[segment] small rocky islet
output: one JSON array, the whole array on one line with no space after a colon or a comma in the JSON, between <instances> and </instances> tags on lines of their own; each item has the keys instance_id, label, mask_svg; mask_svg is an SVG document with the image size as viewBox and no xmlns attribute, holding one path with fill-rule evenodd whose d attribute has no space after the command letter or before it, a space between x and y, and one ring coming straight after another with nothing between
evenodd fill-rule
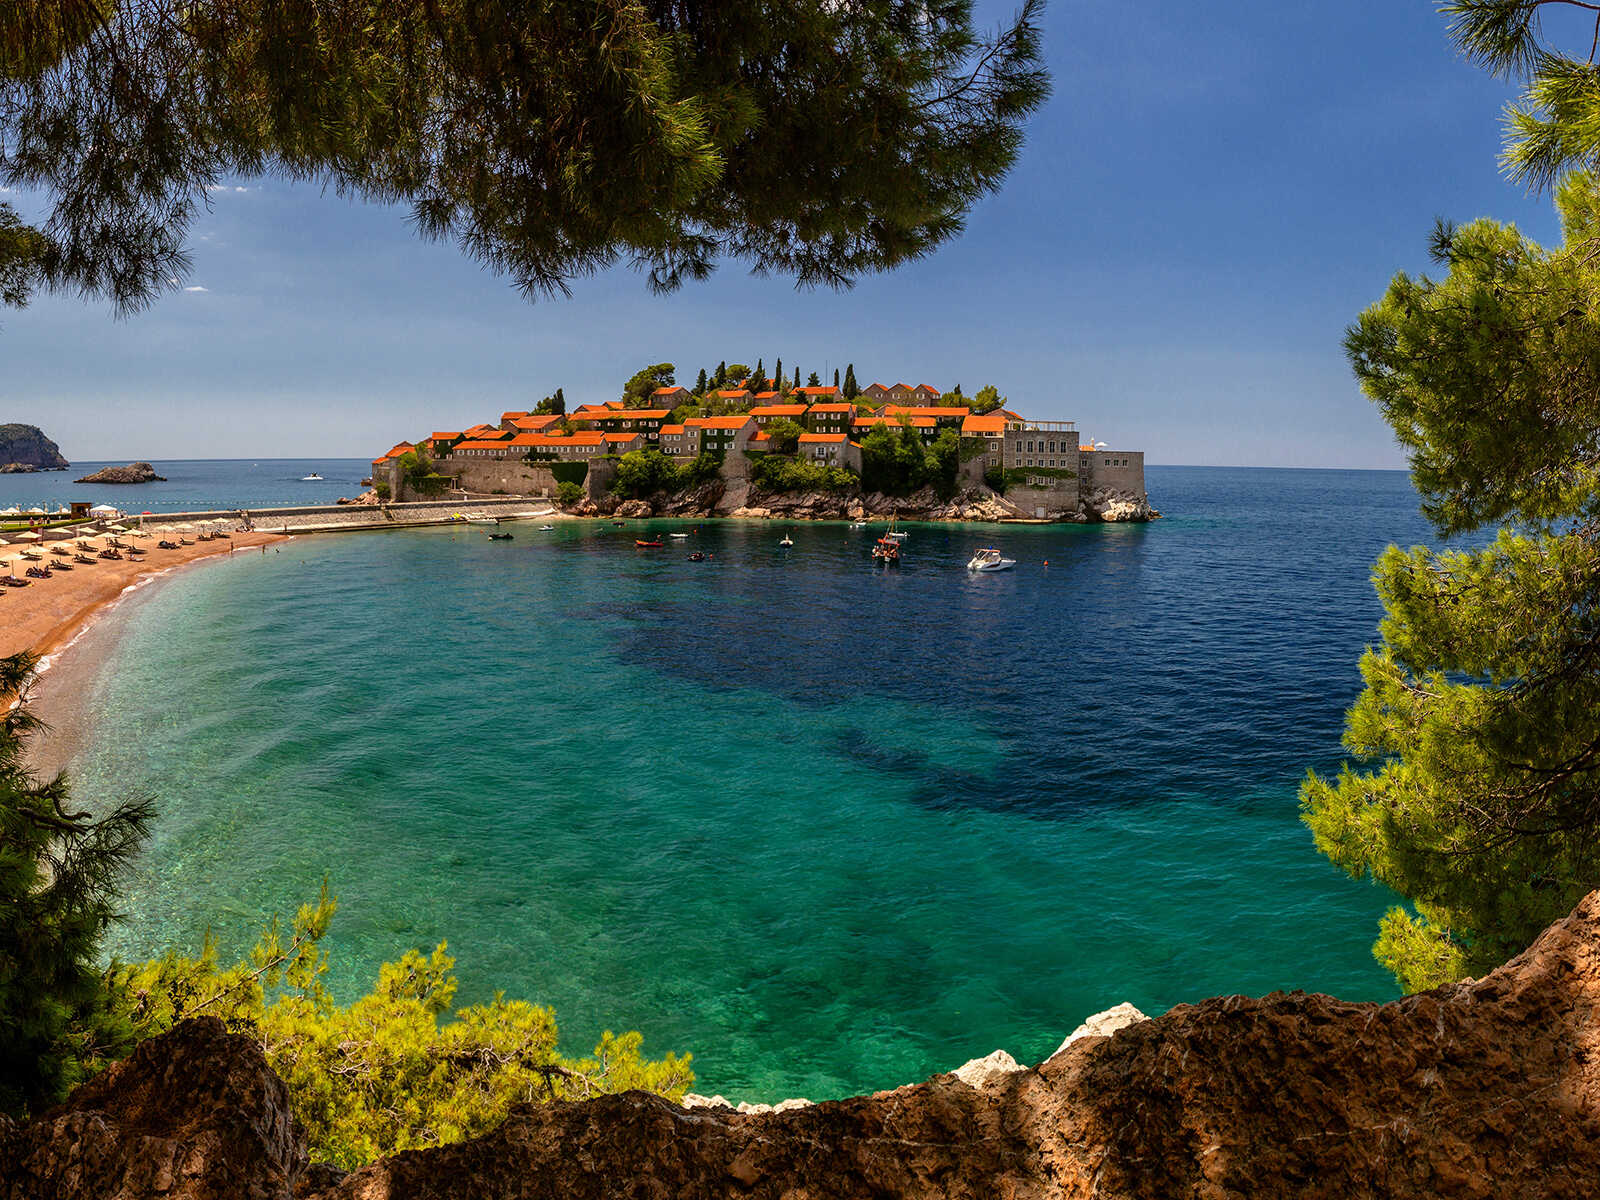
<instances>
[{"instance_id":1,"label":"small rocky islet","mask_svg":"<svg viewBox=\"0 0 1600 1200\"><path fill-rule=\"evenodd\" d=\"M129 485L153 482L166 482L165 478L156 473L151 462L134 462L122 467L108 467L87 476L76 479L76 483Z\"/></svg>"}]
</instances>

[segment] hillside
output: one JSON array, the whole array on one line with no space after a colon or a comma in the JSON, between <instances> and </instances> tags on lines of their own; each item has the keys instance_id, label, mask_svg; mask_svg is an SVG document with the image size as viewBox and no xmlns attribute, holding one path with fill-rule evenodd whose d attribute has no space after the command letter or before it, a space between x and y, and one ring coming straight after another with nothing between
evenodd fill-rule
<instances>
[{"instance_id":1,"label":"hillside","mask_svg":"<svg viewBox=\"0 0 1600 1200\"><path fill-rule=\"evenodd\" d=\"M0 424L0 471L21 469L44 470L64 470L71 464L60 454L59 447L36 426L18 423Z\"/></svg>"}]
</instances>

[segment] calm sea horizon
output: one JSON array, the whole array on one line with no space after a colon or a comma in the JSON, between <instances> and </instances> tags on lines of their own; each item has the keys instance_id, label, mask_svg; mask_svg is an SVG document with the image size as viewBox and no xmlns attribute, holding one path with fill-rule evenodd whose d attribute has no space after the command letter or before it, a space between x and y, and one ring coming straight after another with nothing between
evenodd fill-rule
<instances>
[{"instance_id":1,"label":"calm sea horizon","mask_svg":"<svg viewBox=\"0 0 1600 1200\"><path fill-rule=\"evenodd\" d=\"M906 1083L1000 1047L1037 1062L1087 1015L1127 999L1149 1013L1216 994L1306 988L1356 1000L1391 999L1398 990L1369 954L1389 893L1345 876L1318 855L1297 815L1296 788L1306 769L1338 769L1343 712L1360 690L1357 662L1381 615L1368 573L1383 546L1431 540L1404 472L1151 467L1150 500L1167 518L1144 526L912 525L900 570L873 568L870 529L778 522L563 522L551 533L520 523L508 543L462 528L296 539L277 554L237 556L131 594L47 676L46 704L84 802L146 792L161 811L110 950L126 958L197 945L209 926L230 955L245 952L265 918L312 898L325 874L342 903L331 940L334 991L347 1000L369 987L378 963L448 938L467 1002L496 992L554 1006L568 1052L587 1051L602 1028L643 1030L646 1050L694 1052L699 1090L747 1100L839 1096ZM190 470L148 494L148 510L305 504L290 473L336 475L330 460ZM975 577L963 565L976 545L1001 545L1016 571ZM639 528L690 533L686 546L641 553L631 543ZM0 477L0 508L13 497L38 476Z\"/></svg>"}]
</instances>

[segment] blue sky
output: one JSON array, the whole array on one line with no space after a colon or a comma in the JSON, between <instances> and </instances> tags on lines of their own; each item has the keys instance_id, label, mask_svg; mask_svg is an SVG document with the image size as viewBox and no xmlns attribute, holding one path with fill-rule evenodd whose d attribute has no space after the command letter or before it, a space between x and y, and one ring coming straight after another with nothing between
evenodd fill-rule
<instances>
[{"instance_id":1,"label":"blue sky","mask_svg":"<svg viewBox=\"0 0 1600 1200\"><path fill-rule=\"evenodd\" d=\"M992 382L1030 417L1076 420L1085 433L1116 446L1146 450L1151 463L1403 467L1387 428L1353 383L1339 348L1342 330L1397 269L1425 270L1425 239L1435 217L1497 216L1548 242L1557 236L1552 205L1506 182L1496 167L1506 86L1457 58L1430 0L1355 0L1336 6L1257 0L1200 5L1054 0L1046 14L1046 43L1056 86L1005 189L975 209L964 237L927 260L844 291L798 291L783 279L753 279L736 263L668 298L653 297L628 269L576 282L573 299L530 302L447 246L418 241L402 211L351 203L309 187L249 179L218 193L195 231L188 287L129 320L115 321L104 307L48 296L22 312L0 310L0 419L40 423L72 459L371 456L397 440L527 407L559 385L571 402L609 400L639 364L672 360L685 380L722 359L826 372L854 361L859 378L977 387ZM980 4L992 22L1010 8Z\"/></svg>"}]
</instances>

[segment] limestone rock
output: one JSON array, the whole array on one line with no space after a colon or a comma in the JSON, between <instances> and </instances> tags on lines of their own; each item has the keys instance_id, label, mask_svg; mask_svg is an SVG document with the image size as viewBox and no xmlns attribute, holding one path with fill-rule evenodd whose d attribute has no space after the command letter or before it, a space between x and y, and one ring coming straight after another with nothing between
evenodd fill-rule
<instances>
[{"instance_id":1,"label":"limestone rock","mask_svg":"<svg viewBox=\"0 0 1600 1200\"><path fill-rule=\"evenodd\" d=\"M1125 1027L1150 1019L1130 1003L1122 1002L1110 1009L1091 1015L1070 1034L1051 1056L1052 1060L1075 1042L1086 1037L1106 1037Z\"/></svg>"},{"instance_id":2,"label":"limestone rock","mask_svg":"<svg viewBox=\"0 0 1600 1200\"><path fill-rule=\"evenodd\" d=\"M4 1200L146 1200L285 1200L307 1165L304 1135L290 1113L286 1088L270 1069L257 1042L228 1032L215 1017L185 1021L167 1034L142 1044L133 1054L75 1091L65 1104L40 1116L0 1143L0 1197Z\"/></svg>"},{"instance_id":3,"label":"limestone rock","mask_svg":"<svg viewBox=\"0 0 1600 1200\"><path fill-rule=\"evenodd\" d=\"M74 481L80 483L113 484L138 484L150 482L164 482L165 478L156 473L152 465L147 462L135 462L123 467L110 467Z\"/></svg>"},{"instance_id":4,"label":"limestone rock","mask_svg":"<svg viewBox=\"0 0 1600 1200\"><path fill-rule=\"evenodd\" d=\"M36 426L18 423L0 424L0 462L6 465L1 469L6 473L29 473L40 470L64 470L71 464L60 454L59 447Z\"/></svg>"},{"instance_id":5,"label":"limestone rock","mask_svg":"<svg viewBox=\"0 0 1600 1200\"><path fill-rule=\"evenodd\" d=\"M616 506L614 515L626 518L648 518L655 515L653 506L648 501L640 499L624 500Z\"/></svg>"},{"instance_id":6,"label":"limestone rock","mask_svg":"<svg viewBox=\"0 0 1600 1200\"><path fill-rule=\"evenodd\" d=\"M1087 498L1086 510L1089 519L1105 522L1139 522L1151 520L1153 513L1146 496L1142 493L1135 493L1106 488L1094 489Z\"/></svg>"},{"instance_id":7,"label":"limestone rock","mask_svg":"<svg viewBox=\"0 0 1600 1200\"><path fill-rule=\"evenodd\" d=\"M971 1060L952 1073L971 1088L980 1089L1009 1074L1025 1070L1010 1054L1003 1050L997 1050L985 1057Z\"/></svg>"}]
</instances>

